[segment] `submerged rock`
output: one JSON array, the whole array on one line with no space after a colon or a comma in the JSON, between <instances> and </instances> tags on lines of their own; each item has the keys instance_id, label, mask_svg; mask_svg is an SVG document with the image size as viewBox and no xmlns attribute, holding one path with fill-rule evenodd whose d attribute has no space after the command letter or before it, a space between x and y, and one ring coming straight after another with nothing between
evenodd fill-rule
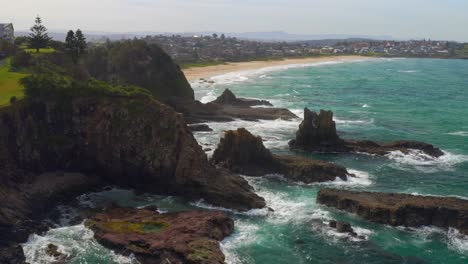
<instances>
[{"instance_id":1,"label":"submerged rock","mask_svg":"<svg viewBox=\"0 0 468 264\"><path fill-rule=\"evenodd\" d=\"M228 169L234 172L252 176L262 176L268 174L282 174L286 178L295 181L307 183L330 181L334 181L337 177L346 180L348 173L345 168L331 163L299 157L273 155L263 144L262 137L256 137L244 128L240 128L235 131L226 131L217 148L214 152L212 159L213 163Z\"/></svg>"},{"instance_id":2,"label":"submerged rock","mask_svg":"<svg viewBox=\"0 0 468 264\"><path fill-rule=\"evenodd\" d=\"M195 211L178 213L160 214L151 210L139 209L113 208L106 212L98 214L87 221L86 225L94 231L95 238L103 245L126 255L133 253L140 263L164 263L183 264L187 263L198 264L223 264L225 259L218 243L232 233L234 228L234 222L222 212Z\"/></svg>"},{"instance_id":3,"label":"submerged rock","mask_svg":"<svg viewBox=\"0 0 468 264\"><path fill-rule=\"evenodd\" d=\"M378 155L386 155L393 151L400 151L404 153L408 153L412 150L418 150L432 157L439 157L445 154L441 150L430 144L416 141L397 141L389 143L379 143L367 140L358 141L348 140L344 140L339 137L336 130L336 125L333 119L333 112L321 110L319 114L311 111L305 107L304 114L304 120L300 125L295 138L289 142L291 149L299 149L314 152L328 152L339 153L360 152Z\"/></svg>"},{"instance_id":4,"label":"submerged rock","mask_svg":"<svg viewBox=\"0 0 468 264\"><path fill-rule=\"evenodd\" d=\"M435 226L443 228L455 228L464 234L468 236L468 201L456 198L417 196L406 194L362 192L358 192L334 189L323 189L319 191L317 198L317 203L354 213L364 218L373 222L395 226L419 227L422 226Z\"/></svg>"}]
</instances>

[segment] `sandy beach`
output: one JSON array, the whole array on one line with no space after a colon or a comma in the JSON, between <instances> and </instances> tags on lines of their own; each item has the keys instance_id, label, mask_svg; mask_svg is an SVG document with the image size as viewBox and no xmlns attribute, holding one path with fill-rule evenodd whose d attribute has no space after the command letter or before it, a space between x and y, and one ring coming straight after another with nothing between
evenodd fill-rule
<instances>
[{"instance_id":1,"label":"sandy beach","mask_svg":"<svg viewBox=\"0 0 468 264\"><path fill-rule=\"evenodd\" d=\"M259 69L268 67L288 65L295 64L300 64L322 62L341 60L353 60L360 59L368 57L356 56L332 56L328 57L314 57L308 58L288 59L280 60L258 61L245 62L231 63L202 67L196 67L185 69L183 71L187 78L191 82L202 78L206 79L215 76L226 74L232 72L245 71Z\"/></svg>"}]
</instances>

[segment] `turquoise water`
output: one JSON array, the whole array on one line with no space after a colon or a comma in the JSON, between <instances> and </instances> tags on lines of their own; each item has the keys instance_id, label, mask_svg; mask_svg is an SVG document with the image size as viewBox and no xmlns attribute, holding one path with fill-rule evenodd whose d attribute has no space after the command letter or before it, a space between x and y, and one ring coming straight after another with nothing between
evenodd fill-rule
<instances>
[{"instance_id":1,"label":"turquoise water","mask_svg":"<svg viewBox=\"0 0 468 264\"><path fill-rule=\"evenodd\" d=\"M404 59L370 59L358 61L303 65L230 74L213 78L216 84L194 84L197 98L205 102L213 99L227 87L240 96L267 99L279 107L287 107L300 116L304 107L314 110L325 109L334 111L339 133L345 138L385 141L400 139L419 140L434 144L447 152L441 158L433 159L416 152L405 155L395 152L383 158L360 154L326 155L306 155L314 158L328 160L346 167L359 177L350 182L337 181L325 184L309 185L287 183L278 176L262 178L246 178L274 211L258 210L243 214L229 212L235 220L236 232L221 244L228 263L257 264L326 263L468 263L468 237L459 234L457 230L442 230L431 227L408 229L372 224L353 215L317 205L315 201L318 190L324 186L349 189L409 193L425 195L455 196L468 199L468 61L454 60ZM94 242L82 225L53 230L44 237L35 236L26 245L28 259L40 263L46 263L43 251L49 240L64 245L63 250L71 254L73 263L133 263L132 259L124 258L98 246L86 246ZM255 134L262 136L266 146L277 153L295 155L288 150L287 142L293 138L301 119L289 121L266 121L258 122L238 121L227 123L209 123L214 132L196 134L197 139L205 148L213 148L218 142L223 130L245 127ZM163 197L151 195L137 195L129 191L115 190L83 196L77 200L82 207L94 206L111 201L128 206L156 204L164 211L180 211L190 209L213 209L200 202L188 203L174 197ZM366 239L356 239L335 232L325 225L332 219L344 220L352 223L357 233Z\"/></svg>"}]
</instances>

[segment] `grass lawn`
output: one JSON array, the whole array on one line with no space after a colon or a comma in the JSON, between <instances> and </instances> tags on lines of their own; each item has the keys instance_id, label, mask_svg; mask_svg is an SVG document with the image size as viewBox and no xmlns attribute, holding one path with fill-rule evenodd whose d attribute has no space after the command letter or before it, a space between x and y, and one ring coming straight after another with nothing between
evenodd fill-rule
<instances>
[{"instance_id":1,"label":"grass lawn","mask_svg":"<svg viewBox=\"0 0 468 264\"><path fill-rule=\"evenodd\" d=\"M18 100L24 96L23 87L20 85L19 80L28 75L27 74L14 72L10 72L10 59L7 59L5 64L2 66L0 66L0 107L3 106L9 105L11 96L16 96Z\"/></svg>"},{"instance_id":2,"label":"grass lawn","mask_svg":"<svg viewBox=\"0 0 468 264\"><path fill-rule=\"evenodd\" d=\"M51 53L55 52L55 49L51 48L41 48L40 50L39 48L39 53ZM36 49L28 48L23 50L27 52L30 53L36 53Z\"/></svg>"}]
</instances>

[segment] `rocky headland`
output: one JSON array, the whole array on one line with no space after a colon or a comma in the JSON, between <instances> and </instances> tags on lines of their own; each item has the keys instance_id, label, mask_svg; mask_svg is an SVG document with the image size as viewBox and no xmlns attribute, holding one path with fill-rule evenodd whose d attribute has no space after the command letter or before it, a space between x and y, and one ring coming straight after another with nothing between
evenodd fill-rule
<instances>
[{"instance_id":1,"label":"rocky headland","mask_svg":"<svg viewBox=\"0 0 468 264\"><path fill-rule=\"evenodd\" d=\"M299 157L274 155L263 145L262 138L254 136L247 130L242 127L234 131L226 131L212 157L212 162L217 165L228 169L233 172L251 176L263 176L269 174L280 174L292 181L308 183L332 181L338 178L346 180L349 174L345 168L331 163Z\"/></svg>"},{"instance_id":2,"label":"rocky headland","mask_svg":"<svg viewBox=\"0 0 468 264\"><path fill-rule=\"evenodd\" d=\"M280 119L289 120L299 118L289 110L284 108L262 107L251 107L254 106L271 106L270 102L264 100L260 100L237 98L231 91L227 89L215 101L204 104L196 100L184 98L173 98L168 101L168 104L173 107L177 112L183 113L188 123L221 122L230 122L239 119L255 121L260 120L273 120Z\"/></svg>"},{"instance_id":3,"label":"rocky headland","mask_svg":"<svg viewBox=\"0 0 468 264\"><path fill-rule=\"evenodd\" d=\"M400 151L403 153L409 153L410 150L418 150L431 157L439 157L445 154L441 150L428 143L413 141L398 141L387 143L380 143L368 140L363 140L359 141L353 140L347 140L340 138L337 132L335 123L333 120L333 112L321 110L319 114L305 108L304 113L304 120L300 125L295 138L289 142L291 149L325 153L365 153L377 155L386 155L393 151Z\"/></svg>"},{"instance_id":4,"label":"rocky headland","mask_svg":"<svg viewBox=\"0 0 468 264\"><path fill-rule=\"evenodd\" d=\"M456 228L463 234L468 235L468 200L448 197L418 196L406 194L367 192L361 192L333 189L323 189L319 191L317 198L317 203L349 212L354 213L370 221L381 224L386 224L394 226L416 227L427 226L434 226L442 228Z\"/></svg>"},{"instance_id":5,"label":"rocky headland","mask_svg":"<svg viewBox=\"0 0 468 264\"><path fill-rule=\"evenodd\" d=\"M139 98L101 97L77 97L65 102L53 99L47 100L23 100L0 111L0 208L0 230L2 234L0 241L1 253L6 256L17 249L17 243L25 242L30 233L44 231L48 228L43 227L40 220L46 210L61 200L71 199L83 192L91 191L95 187L105 183L152 193L179 195L189 199L203 199L212 204L242 211L266 206L264 200L255 194L253 188L242 178L226 171L217 169L209 163L207 157L188 129L182 116L169 107L149 98Z\"/></svg>"},{"instance_id":6,"label":"rocky headland","mask_svg":"<svg viewBox=\"0 0 468 264\"><path fill-rule=\"evenodd\" d=\"M100 243L125 255L133 254L141 264L152 263L195 264L223 264L225 259L220 249L219 242L232 233L234 228L234 222L225 213L217 211L208 212L204 211L191 211L178 213L162 214L150 209L113 208L96 215L87 220L85 224L94 231L94 236Z\"/></svg>"}]
</instances>

